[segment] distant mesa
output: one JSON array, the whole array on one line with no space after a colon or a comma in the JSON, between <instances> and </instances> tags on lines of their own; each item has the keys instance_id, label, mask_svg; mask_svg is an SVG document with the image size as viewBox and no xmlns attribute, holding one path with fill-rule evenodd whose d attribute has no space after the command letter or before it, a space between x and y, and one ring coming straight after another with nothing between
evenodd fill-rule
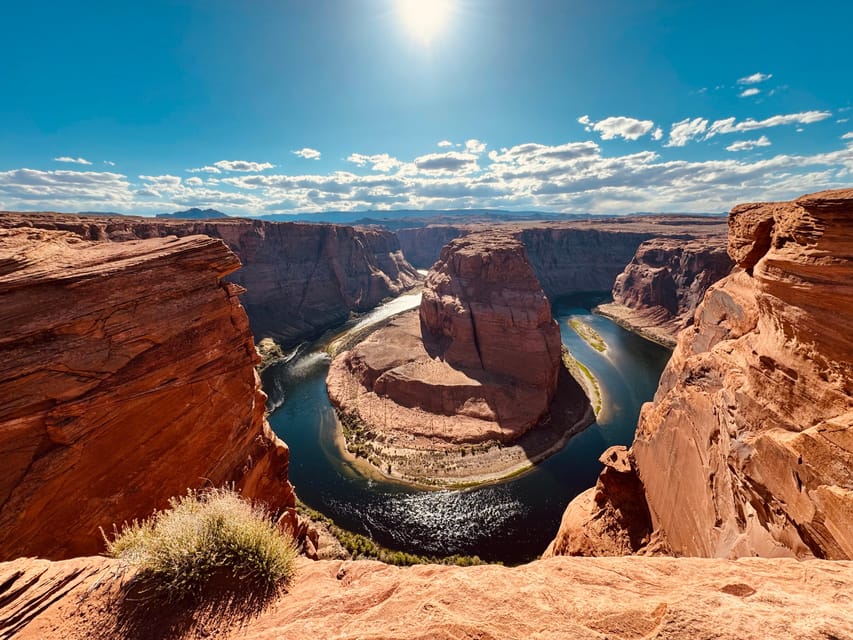
<instances>
[{"instance_id":1,"label":"distant mesa","mask_svg":"<svg viewBox=\"0 0 853 640\"><path fill-rule=\"evenodd\" d=\"M199 208L191 208L184 211L180 211L172 213L164 213L156 214L156 218L187 219L200 220L209 219L226 218L231 217L220 211L210 208L203 210Z\"/></svg>"},{"instance_id":2,"label":"distant mesa","mask_svg":"<svg viewBox=\"0 0 853 640\"><path fill-rule=\"evenodd\" d=\"M329 395L341 418L349 451L365 458L385 474L420 483L442 485L484 481L497 478L529 465L565 439L570 427L581 428L593 420L588 399L562 365L562 346L559 328L551 316L550 305L532 269L522 242L511 233L479 232L455 240L446 247L427 277L420 309L404 313L352 349L339 355L332 363L327 380Z\"/></svg>"}]
</instances>

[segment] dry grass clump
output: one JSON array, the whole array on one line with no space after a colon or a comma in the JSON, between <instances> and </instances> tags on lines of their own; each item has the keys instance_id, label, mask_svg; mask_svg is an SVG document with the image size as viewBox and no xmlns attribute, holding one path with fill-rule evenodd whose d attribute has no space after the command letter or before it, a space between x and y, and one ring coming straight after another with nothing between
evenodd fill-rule
<instances>
[{"instance_id":1,"label":"dry grass clump","mask_svg":"<svg viewBox=\"0 0 853 640\"><path fill-rule=\"evenodd\" d=\"M234 490L222 488L188 492L186 496L170 499L170 508L155 513L148 519L127 524L119 531L115 528L113 541L105 537L109 556L126 560L137 567L139 579L145 586L144 591L167 602L177 602L189 597L201 599L212 590L216 592L252 591L252 596L267 599L282 592L294 576L294 563L297 553L293 540L281 533L267 511L244 500Z\"/></svg>"}]
</instances>

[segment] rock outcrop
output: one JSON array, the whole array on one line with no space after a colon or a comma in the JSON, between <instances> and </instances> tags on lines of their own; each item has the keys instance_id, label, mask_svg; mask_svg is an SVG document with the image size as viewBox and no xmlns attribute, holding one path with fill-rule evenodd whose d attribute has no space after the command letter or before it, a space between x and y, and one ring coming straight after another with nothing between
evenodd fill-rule
<instances>
[{"instance_id":1,"label":"rock outcrop","mask_svg":"<svg viewBox=\"0 0 853 640\"><path fill-rule=\"evenodd\" d=\"M617 639L621 640L705 638L720 640L809 640L853 637L853 609L848 605L853 587L853 563L815 560L799 562L789 559L744 559L736 561L681 558L574 558L558 557L512 568L500 566L454 567L429 565L401 568L375 562L299 561L295 583L270 609L244 621L224 618L220 611L158 611L156 616L146 615L150 608L122 600L121 586L132 578L114 560L83 558L56 563L27 559L0 565L0 636L28 640L104 640L120 637L174 637L167 624L185 629L185 637L310 640L317 638L411 640L570 638L581 640Z\"/></svg>"},{"instance_id":2,"label":"rock outcrop","mask_svg":"<svg viewBox=\"0 0 853 640\"><path fill-rule=\"evenodd\" d=\"M599 306L598 311L637 332L666 346L674 347L677 333L692 323L695 310L708 288L731 271L733 264L727 253L725 237L721 235L694 240L670 238L657 238L642 242L631 261L617 278L612 289L613 303Z\"/></svg>"},{"instance_id":3,"label":"rock outcrop","mask_svg":"<svg viewBox=\"0 0 853 640\"><path fill-rule=\"evenodd\" d=\"M419 311L407 312L332 362L327 380L330 398L343 415L366 431L370 459L377 455L380 469L412 479L412 472L402 471L411 455L398 455L403 451L445 454L470 445L513 443L548 416L563 369L559 328L551 316L549 303L535 277L522 244L511 234L480 232L455 240L445 248L427 278ZM467 477L460 469L470 467L471 459L453 469L443 457L433 471L419 476L432 479L449 474L459 481ZM579 389L566 380L568 397L577 398ZM581 410L573 419L573 424L587 413Z\"/></svg>"},{"instance_id":4,"label":"rock outcrop","mask_svg":"<svg viewBox=\"0 0 853 640\"><path fill-rule=\"evenodd\" d=\"M729 216L729 254L739 268L709 289L696 312L694 328L683 331L653 402L644 406L631 451L657 536L676 554L721 557L759 555L853 559L853 342L853 189L812 194L792 202L736 206Z\"/></svg>"},{"instance_id":5,"label":"rock outcrop","mask_svg":"<svg viewBox=\"0 0 853 640\"><path fill-rule=\"evenodd\" d=\"M104 548L99 529L146 516L189 488L232 483L248 497L263 501L276 512L294 506L294 496L287 478L288 449L271 431L264 418L264 399L254 367L257 357L246 315L238 300L241 287L221 280L240 266L237 258L221 241L198 235L116 243L83 241L73 233L26 228L0 230L0 323L4 328L0 342L0 519L0 559L31 555L60 558L96 553Z\"/></svg>"},{"instance_id":6,"label":"rock outcrop","mask_svg":"<svg viewBox=\"0 0 853 640\"><path fill-rule=\"evenodd\" d=\"M242 262L242 268L229 276L229 280L247 289L242 299L255 338L273 337L286 347L315 336L347 319L351 313L369 310L386 298L395 296L413 287L421 278L404 258L394 233L375 229L359 229L344 226L270 222L244 219L200 221L123 217L117 218L89 217L58 214L2 213L0 217L0 227L26 226L69 231L89 240L121 241L171 236L205 235L223 240Z\"/></svg>"}]
</instances>

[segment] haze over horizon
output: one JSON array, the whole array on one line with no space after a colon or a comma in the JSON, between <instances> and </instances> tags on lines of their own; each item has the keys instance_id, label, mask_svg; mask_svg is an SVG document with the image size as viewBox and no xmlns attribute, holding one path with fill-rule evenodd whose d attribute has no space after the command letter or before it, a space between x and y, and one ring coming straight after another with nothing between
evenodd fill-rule
<instances>
[{"instance_id":1,"label":"haze over horizon","mask_svg":"<svg viewBox=\"0 0 853 640\"><path fill-rule=\"evenodd\" d=\"M18 3L4 7L6 65L0 68L0 210L114 211L147 215L191 207L213 207L232 215L351 210L489 208L581 213L718 212L746 200L778 200L853 183L853 73L846 50L853 6L822 0L803 5L753 2L498 0L335 0L235 3L222 0L154 0L136 5L87 1L50 5Z\"/></svg>"}]
</instances>

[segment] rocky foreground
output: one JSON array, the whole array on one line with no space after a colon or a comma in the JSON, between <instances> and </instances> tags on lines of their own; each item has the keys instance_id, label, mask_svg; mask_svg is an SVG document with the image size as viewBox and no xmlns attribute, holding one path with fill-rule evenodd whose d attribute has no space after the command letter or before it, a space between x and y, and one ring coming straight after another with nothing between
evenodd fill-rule
<instances>
[{"instance_id":1,"label":"rocky foreground","mask_svg":"<svg viewBox=\"0 0 853 640\"><path fill-rule=\"evenodd\" d=\"M727 557L759 555L853 559L853 263L853 189L806 195L793 202L740 205L729 216L728 252L738 269L709 289L696 313L694 326L682 333L654 400L643 407L633 446L602 474L597 487L578 497L567 510L552 553L614 555L638 550L625 540L646 541L676 555ZM651 526L626 516L626 508L636 509L637 496L647 504ZM639 492L624 489L639 484Z\"/></svg>"},{"instance_id":2,"label":"rocky foreground","mask_svg":"<svg viewBox=\"0 0 853 640\"><path fill-rule=\"evenodd\" d=\"M382 472L407 479L431 482L489 480L525 466L558 442L569 428L590 422L589 402L563 367L559 328L551 316L550 306L529 263L523 244L514 235L497 232L478 232L450 242L427 277L420 309L404 314L349 351L335 358L326 380L330 398L342 415L350 449L363 452ZM553 412L554 424L547 437L536 444L526 442L523 449L503 450L545 420L550 420L558 385L562 385L562 408Z\"/></svg>"},{"instance_id":3,"label":"rocky foreground","mask_svg":"<svg viewBox=\"0 0 853 640\"><path fill-rule=\"evenodd\" d=\"M131 577L117 562L100 558L83 558L56 563L26 559L0 565L0 636L23 639L94 640L121 637L137 640L175 637L260 639L413 640L609 639L618 640L668 639L747 640L751 639L836 640L853 636L853 562L746 559L735 561L659 558L553 558L514 568L486 566L464 568L429 565L401 568L374 562L300 561L296 582L269 610L259 613L248 609L240 612L249 618L244 627L235 629L238 619L167 608L152 609L122 600L121 585Z\"/></svg>"},{"instance_id":4,"label":"rocky foreground","mask_svg":"<svg viewBox=\"0 0 853 640\"><path fill-rule=\"evenodd\" d=\"M204 236L160 238L113 243L84 241L75 233L28 228L0 229L0 399L0 560L29 555L60 558L97 553L104 549L99 527L111 533L113 525L148 516L188 489L233 483L247 496L266 502L274 512L294 507L295 499L287 477L288 447L272 433L264 417L265 398L253 366L258 359L246 315L238 300L243 289L222 279L241 265L222 241Z\"/></svg>"}]
</instances>

